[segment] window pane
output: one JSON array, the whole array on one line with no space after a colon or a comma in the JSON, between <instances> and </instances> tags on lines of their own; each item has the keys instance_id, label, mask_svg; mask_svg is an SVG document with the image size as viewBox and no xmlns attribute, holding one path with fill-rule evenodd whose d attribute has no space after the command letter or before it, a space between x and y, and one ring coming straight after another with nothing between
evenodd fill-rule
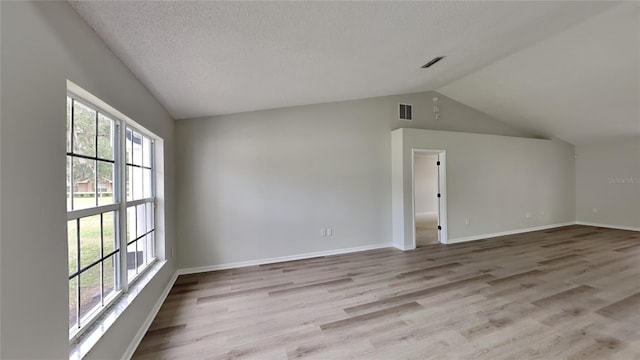
<instances>
[{"instance_id":1,"label":"window pane","mask_svg":"<svg viewBox=\"0 0 640 360\"><path fill-rule=\"evenodd\" d=\"M142 169L143 173L143 197L145 198L149 198L153 196L151 176L153 172L149 169Z\"/></svg>"},{"instance_id":2,"label":"window pane","mask_svg":"<svg viewBox=\"0 0 640 360\"><path fill-rule=\"evenodd\" d=\"M147 231L154 229L154 203L150 202L151 203L146 203L146 214L147 218L146 222L147 226Z\"/></svg>"},{"instance_id":3,"label":"window pane","mask_svg":"<svg viewBox=\"0 0 640 360\"><path fill-rule=\"evenodd\" d=\"M77 277L73 277L69 282L69 329L73 329L77 328L77 308L78 304L77 297Z\"/></svg>"},{"instance_id":4,"label":"window pane","mask_svg":"<svg viewBox=\"0 0 640 360\"><path fill-rule=\"evenodd\" d=\"M74 157L73 160L73 190L74 194L73 205L74 210L92 207L96 207L95 188L95 161Z\"/></svg>"},{"instance_id":5,"label":"window pane","mask_svg":"<svg viewBox=\"0 0 640 360\"><path fill-rule=\"evenodd\" d=\"M127 256L128 282L132 281L136 274L136 268L137 266L136 261L139 261L139 256L137 256L137 252L136 247L137 242L135 242L127 246Z\"/></svg>"},{"instance_id":6,"label":"window pane","mask_svg":"<svg viewBox=\"0 0 640 360\"><path fill-rule=\"evenodd\" d=\"M114 203L113 196L114 172L114 165L111 163L99 161L97 162L98 170L98 182L97 186L98 198L98 205L105 205Z\"/></svg>"},{"instance_id":7,"label":"window pane","mask_svg":"<svg viewBox=\"0 0 640 360\"><path fill-rule=\"evenodd\" d=\"M71 201L72 197L72 185L73 181L71 179L71 168L73 160L73 158L69 156L67 156L66 161L66 183L67 205L67 211L73 210Z\"/></svg>"},{"instance_id":8,"label":"window pane","mask_svg":"<svg viewBox=\"0 0 640 360\"><path fill-rule=\"evenodd\" d=\"M68 235L68 261L69 275L70 275L78 271L77 258L77 220L68 221L68 227L67 231Z\"/></svg>"},{"instance_id":9,"label":"window pane","mask_svg":"<svg viewBox=\"0 0 640 360\"><path fill-rule=\"evenodd\" d=\"M143 137L143 166L147 167L151 167L152 161L152 150L153 152L151 139L147 137Z\"/></svg>"},{"instance_id":10,"label":"window pane","mask_svg":"<svg viewBox=\"0 0 640 360\"><path fill-rule=\"evenodd\" d=\"M143 267L147 264L148 264L147 257L147 241L146 236L137 241L138 244L137 247L139 259L138 258L137 269L138 273L140 273Z\"/></svg>"},{"instance_id":11,"label":"window pane","mask_svg":"<svg viewBox=\"0 0 640 360\"><path fill-rule=\"evenodd\" d=\"M142 164L142 156L143 158L142 149L142 137L139 133L133 132L133 136L132 140L133 144L133 164L136 165L141 166Z\"/></svg>"},{"instance_id":12,"label":"window pane","mask_svg":"<svg viewBox=\"0 0 640 360\"><path fill-rule=\"evenodd\" d=\"M101 279L100 268L100 264L97 264L79 275L80 281L80 315L82 319L94 309L101 305L101 288L100 283Z\"/></svg>"},{"instance_id":13,"label":"window pane","mask_svg":"<svg viewBox=\"0 0 640 360\"><path fill-rule=\"evenodd\" d=\"M135 207L128 207L127 210L127 243L130 242L135 239L136 229L136 214Z\"/></svg>"},{"instance_id":14,"label":"window pane","mask_svg":"<svg viewBox=\"0 0 640 360\"><path fill-rule=\"evenodd\" d=\"M116 239L116 225L117 212L109 212L103 214L103 252L104 256L105 256L117 249L118 245Z\"/></svg>"},{"instance_id":15,"label":"window pane","mask_svg":"<svg viewBox=\"0 0 640 360\"><path fill-rule=\"evenodd\" d=\"M132 167L128 165L126 167L126 185L125 183L126 191L126 200L129 201L133 200L132 184L133 180L133 174Z\"/></svg>"},{"instance_id":16,"label":"window pane","mask_svg":"<svg viewBox=\"0 0 640 360\"><path fill-rule=\"evenodd\" d=\"M71 152L71 123L72 103L72 99L68 97L67 98L67 107L66 128L66 150L67 152Z\"/></svg>"},{"instance_id":17,"label":"window pane","mask_svg":"<svg viewBox=\"0 0 640 360\"><path fill-rule=\"evenodd\" d=\"M114 159L114 129L115 129L113 120L107 117L102 114L99 114L98 119L98 157L103 159L112 160Z\"/></svg>"},{"instance_id":18,"label":"window pane","mask_svg":"<svg viewBox=\"0 0 640 360\"><path fill-rule=\"evenodd\" d=\"M132 133L131 129L127 128L126 127L125 136L126 140L125 143L126 163L132 164Z\"/></svg>"},{"instance_id":19,"label":"window pane","mask_svg":"<svg viewBox=\"0 0 640 360\"><path fill-rule=\"evenodd\" d=\"M147 236L148 262L155 258L155 230L148 235Z\"/></svg>"},{"instance_id":20,"label":"window pane","mask_svg":"<svg viewBox=\"0 0 640 360\"><path fill-rule=\"evenodd\" d=\"M96 112L77 101L74 101L74 123L73 125L74 153L94 157L96 156Z\"/></svg>"},{"instance_id":21,"label":"window pane","mask_svg":"<svg viewBox=\"0 0 640 360\"><path fill-rule=\"evenodd\" d=\"M132 170L133 176L132 180L133 200L143 199L142 185L143 183L142 174L142 170L144 169L137 167L133 167Z\"/></svg>"},{"instance_id":22,"label":"window pane","mask_svg":"<svg viewBox=\"0 0 640 360\"><path fill-rule=\"evenodd\" d=\"M141 204L136 206L136 217L137 221L136 232L136 238L141 236L146 233L147 229L146 227L145 204Z\"/></svg>"},{"instance_id":23,"label":"window pane","mask_svg":"<svg viewBox=\"0 0 640 360\"><path fill-rule=\"evenodd\" d=\"M116 257L120 254L115 254L108 258L104 262L103 275L104 293L104 297L105 301L108 301L110 296L114 294L116 290L116 281L117 277L116 274L117 262Z\"/></svg>"},{"instance_id":24,"label":"window pane","mask_svg":"<svg viewBox=\"0 0 640 360\"><path fill-rule=\"evenodd\" d=\"M101 232L100 225L100 215L96 215L94 216L86 217L80 219L80 244L81 248L80 255L80 260L81 270L99 259L100 259L100 236Z\"/></svg>"}]
</instances>

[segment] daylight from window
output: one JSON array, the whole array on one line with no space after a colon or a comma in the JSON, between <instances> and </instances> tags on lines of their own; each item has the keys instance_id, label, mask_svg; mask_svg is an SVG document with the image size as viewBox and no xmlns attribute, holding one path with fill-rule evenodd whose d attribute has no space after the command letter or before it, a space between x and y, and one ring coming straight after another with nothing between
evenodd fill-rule
<instances>
[{"instance_id":1,"label":"daylight from window","mask_svg":"<svg viewBox=\"0 0 640 360\"><path fill-rule=\"evenodd\" d=\"M74 336L93 319L155 260L155 202L154 179L154 140L123 122L110 116L83 100L67 96L67 140L66 183L69 286L69 321L70 337Z\"/></svg>"}]
</instances>

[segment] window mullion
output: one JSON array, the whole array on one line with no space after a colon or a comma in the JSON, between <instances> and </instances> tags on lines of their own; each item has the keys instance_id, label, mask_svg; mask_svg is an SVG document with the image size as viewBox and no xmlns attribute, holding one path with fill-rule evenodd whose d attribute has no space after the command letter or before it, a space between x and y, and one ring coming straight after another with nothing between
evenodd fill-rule
<instances>
[{"instance_id":1,"label":"window mullion","mask_svg":"<svg viewBox=\"0 0 640 360\"><path fill-rule=\"evenodd\" d=\"M119 181L118 188L120 207L119 216L120 222L119 242L120 250L119 255L120 263L119 280L121 289L125 292L128 290L127 271L127 241L126 234L127 234L126 193L126 123L122 122L120 124L119 144L118 145L117 164L119 171Z\"/></svg>"},{"instance_id":2,"label":"window mullion","mask_svg":"<svg viewBox=\"0 0 640 360\"><path fill-rule=\"evenodd\" d=\"M151 196L154 200L154 206L155 208L156 190L156 169L155 152L156 148L155 145L155 141L151 141L150 157L151 157L150 161L151 173Z\"/></svg>"},{"instance_id":3,"label":"window mullion","mask_svg":"<svg viewBox=\"0 0 640 360\"><path fill-rule=\"evenodd\" d=\"M78 274L76 284L76 291L77 301L76 312L77 328L81 327L80 315L81 313L81 286L80 282L81 280L81 276L82 275ZM76 262L76 271L80 270L81 245L80 236L80 219L76 219L76 243L77 247Z\"/></svg>"},{"instance_id":4,"label":"window mullion","mask_svg":"<svg viewBox=\"0 0 640 360\"><path fill-rule=\"evenodd\" d=\"M81 218L96 215L107 212L119 210L120 204L109 204L107 205L103 205L98 207L81 209L67 212L67 220L73 220L77 218Z\"/></svg>"},{"instance_id":5,"label":"window mullion","mask_svg":"<svg viewBox=\"0 0 640 360\"><path fill-rule=\"evenodd\" d=\"M142 160L140 164L142 167L144 166L144 135L141 134L140 147L140 149ZM145 194L145 184L143 180L141 186L141 191L143 198ZM142 176L144 180L144 169L145 168L143 168L142 172ZM137 254L136 257L137 259Z\"/></svg>"},{"instance_id":6,"label":"window mullion","mask_svg":"<svg viewBox=\"0 0 640 360\"><path fill-rule=\"evenodd\" d=\"M99 204L98 182L99 177L98 174L98 161L96 160L94 162L94 172L95 170L94 177L95 181L94 182L94 186L95 202L96 208ZM99 128L99 113L100 112L96 111L95 120L95 157L98 158Z\"/></svg>"},{"instance_id":7,"label":"window mullion","mask_svg":"<svg viewBox=\"0 0 640 360\"><path fill-rule=\"evenodd\" d=\"M150 153L151 179L151 194L153 201L151 206L153 226L152 227L154 231L156 230L157 199L156 194L157 194L156 183L156 173L157 169L156 164L156 145L154 140L151 140L150 143ZM156 258L156 237L154 232L152 239L149 243L151 243L151 258Z\"/></svg>"},{"instance_id":8,"label":"window mullion","mask_svg":"<svg viewBox=\"0 0 640 360\"><path fill-rule=\"evenodd\" d=\"M101 306L104 306L104 297L105 293L104 290L105 286L104 281L104 260L105 262L104 255L104 213L100 213L100 259L101 257L100 266L100 286L101 302Z\"/></svg>"},{"instance_id":9,"label":"window mullion","mask_svg":"<svg viewBox=\"0 0 640 360\"><path fill-rule=\"evenodd\" d=\"M70 169L70 178L69 180L70 184L71 210L75 210L74 197L75 197L74 190L74 180L73 157L66 157L70 163L69 165ZM75 107L75 100L71 98L71 112L70 135L70 146L71 146L70 150L73 154L74 150L74 142L75 144L74 137L75 127L74 123Z\"/></svg>"},{"instance_id":10,"label":"window mullion","mask_svg":"<svg viewBox=\"0 0 640 360\"><path fill-rule=\"evenodd\" d=\"M138 262L138 245L140 241L138 240L137 239L134 243L134 255L133 257L134 259L135 273L138 274L139 265ZM136 235L137 233L137 207L136 209Z\"/></svg>"}]
</instances>

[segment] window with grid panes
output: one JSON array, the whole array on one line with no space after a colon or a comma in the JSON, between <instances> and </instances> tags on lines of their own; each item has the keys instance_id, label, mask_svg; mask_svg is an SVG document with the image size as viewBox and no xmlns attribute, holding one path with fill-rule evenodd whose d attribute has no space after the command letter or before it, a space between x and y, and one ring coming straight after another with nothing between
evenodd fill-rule
<instances>
[{"instance_id":1,"label":"window with grid panes","mask_svg":"<svg viewBox=\"0 0 640 360\"><path fill-rule=\"evenodd\" d=\"M95 318L106 307L155 260L155 239L154 142L153 138L70 93L67 99L67 216L69 282L69 321L70 337L74 337Z\"/></svg>"},{"instance_id":2,"label":"window with grid panes","mask_svg":"<svg viewBox=\"0 0 640 360\"><path fill-rule=\"evenodd\" d=\"M129 282L135 278L151 261L154 257L155 235L154 212L154 200L153 163L154 141L150 138L139 133L131 127L126 127L125 133L126 173L126 206L127 228L127 278Z\"/></svg>"}]
</instances>

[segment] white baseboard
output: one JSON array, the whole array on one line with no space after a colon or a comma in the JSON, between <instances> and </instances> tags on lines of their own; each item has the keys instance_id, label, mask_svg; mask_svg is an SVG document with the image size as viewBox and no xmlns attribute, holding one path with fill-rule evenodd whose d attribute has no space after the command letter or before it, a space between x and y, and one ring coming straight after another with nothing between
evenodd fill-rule
<instances>
[{"instance_id":1,"label":"white baseboard","mask_svg":"<svg viewBox=\"0 0 640 360\"><path fill-rule=\"evenodd\" d=\"M412 247L404 247L404 245L396 246L398 245L393 245L393 247L399 250L406 251L415 250L416 248L416 246Z\"/></svg>"},{"instance_id":2,"label":"white baseboard","mask_svg":"<svg viewBox=\"0 0 640 360\"><path fill-rule=\"evenodd\" d=\"M279 257L253 260L238 262L199 267L180 269L176 272L179 275L189 274L229 269L260 265L297 260L306 259L324 256L343 254L370 250L393 247L393 243L388 243L386 244L378 244L349 248L324 251L308 253Z\"/></svg>"},{"instance_id":3,"label":"white baseboard","mask_svg":"<svg viewBox=\"0 0 640 360\"><path fill-rule=\"evenodd\" d=\"M479 240L497 237L517 234L554 228L566 226L575 225L575 222L569 222L565 223L561 223L527 228L508 231L496 233L485 234L453 239L448 239L447 244L459 243L464 242Z\"/></svg>"},{"instance_id":4,"label":"white baseboard","mask_svg":"<svg viewBox=\"0 0 640 360\"><path fill-rule=\"evenodd\" d=\"M577 226L578 225L589 226L606 228L623 230L636 231L640 231L640 227L635 227L619 225L602 224L596 223L584 222L580 221L576 221Z\"/></svg>"},{"instance_id":5,"label":"white baseboard","mask_svg":"<svg viewBox=\"0 0 640 360\"><path fill-rule=\"evenodd\" d=\"M123 360L127 360L131 359L135 351L139 345L143 338L156 316L160 309L173 286L178 276L178 272L176 271L167 285L161 294L154 306L138 331L127 348L122 358Z\"/></svg>"}]
</instances>

